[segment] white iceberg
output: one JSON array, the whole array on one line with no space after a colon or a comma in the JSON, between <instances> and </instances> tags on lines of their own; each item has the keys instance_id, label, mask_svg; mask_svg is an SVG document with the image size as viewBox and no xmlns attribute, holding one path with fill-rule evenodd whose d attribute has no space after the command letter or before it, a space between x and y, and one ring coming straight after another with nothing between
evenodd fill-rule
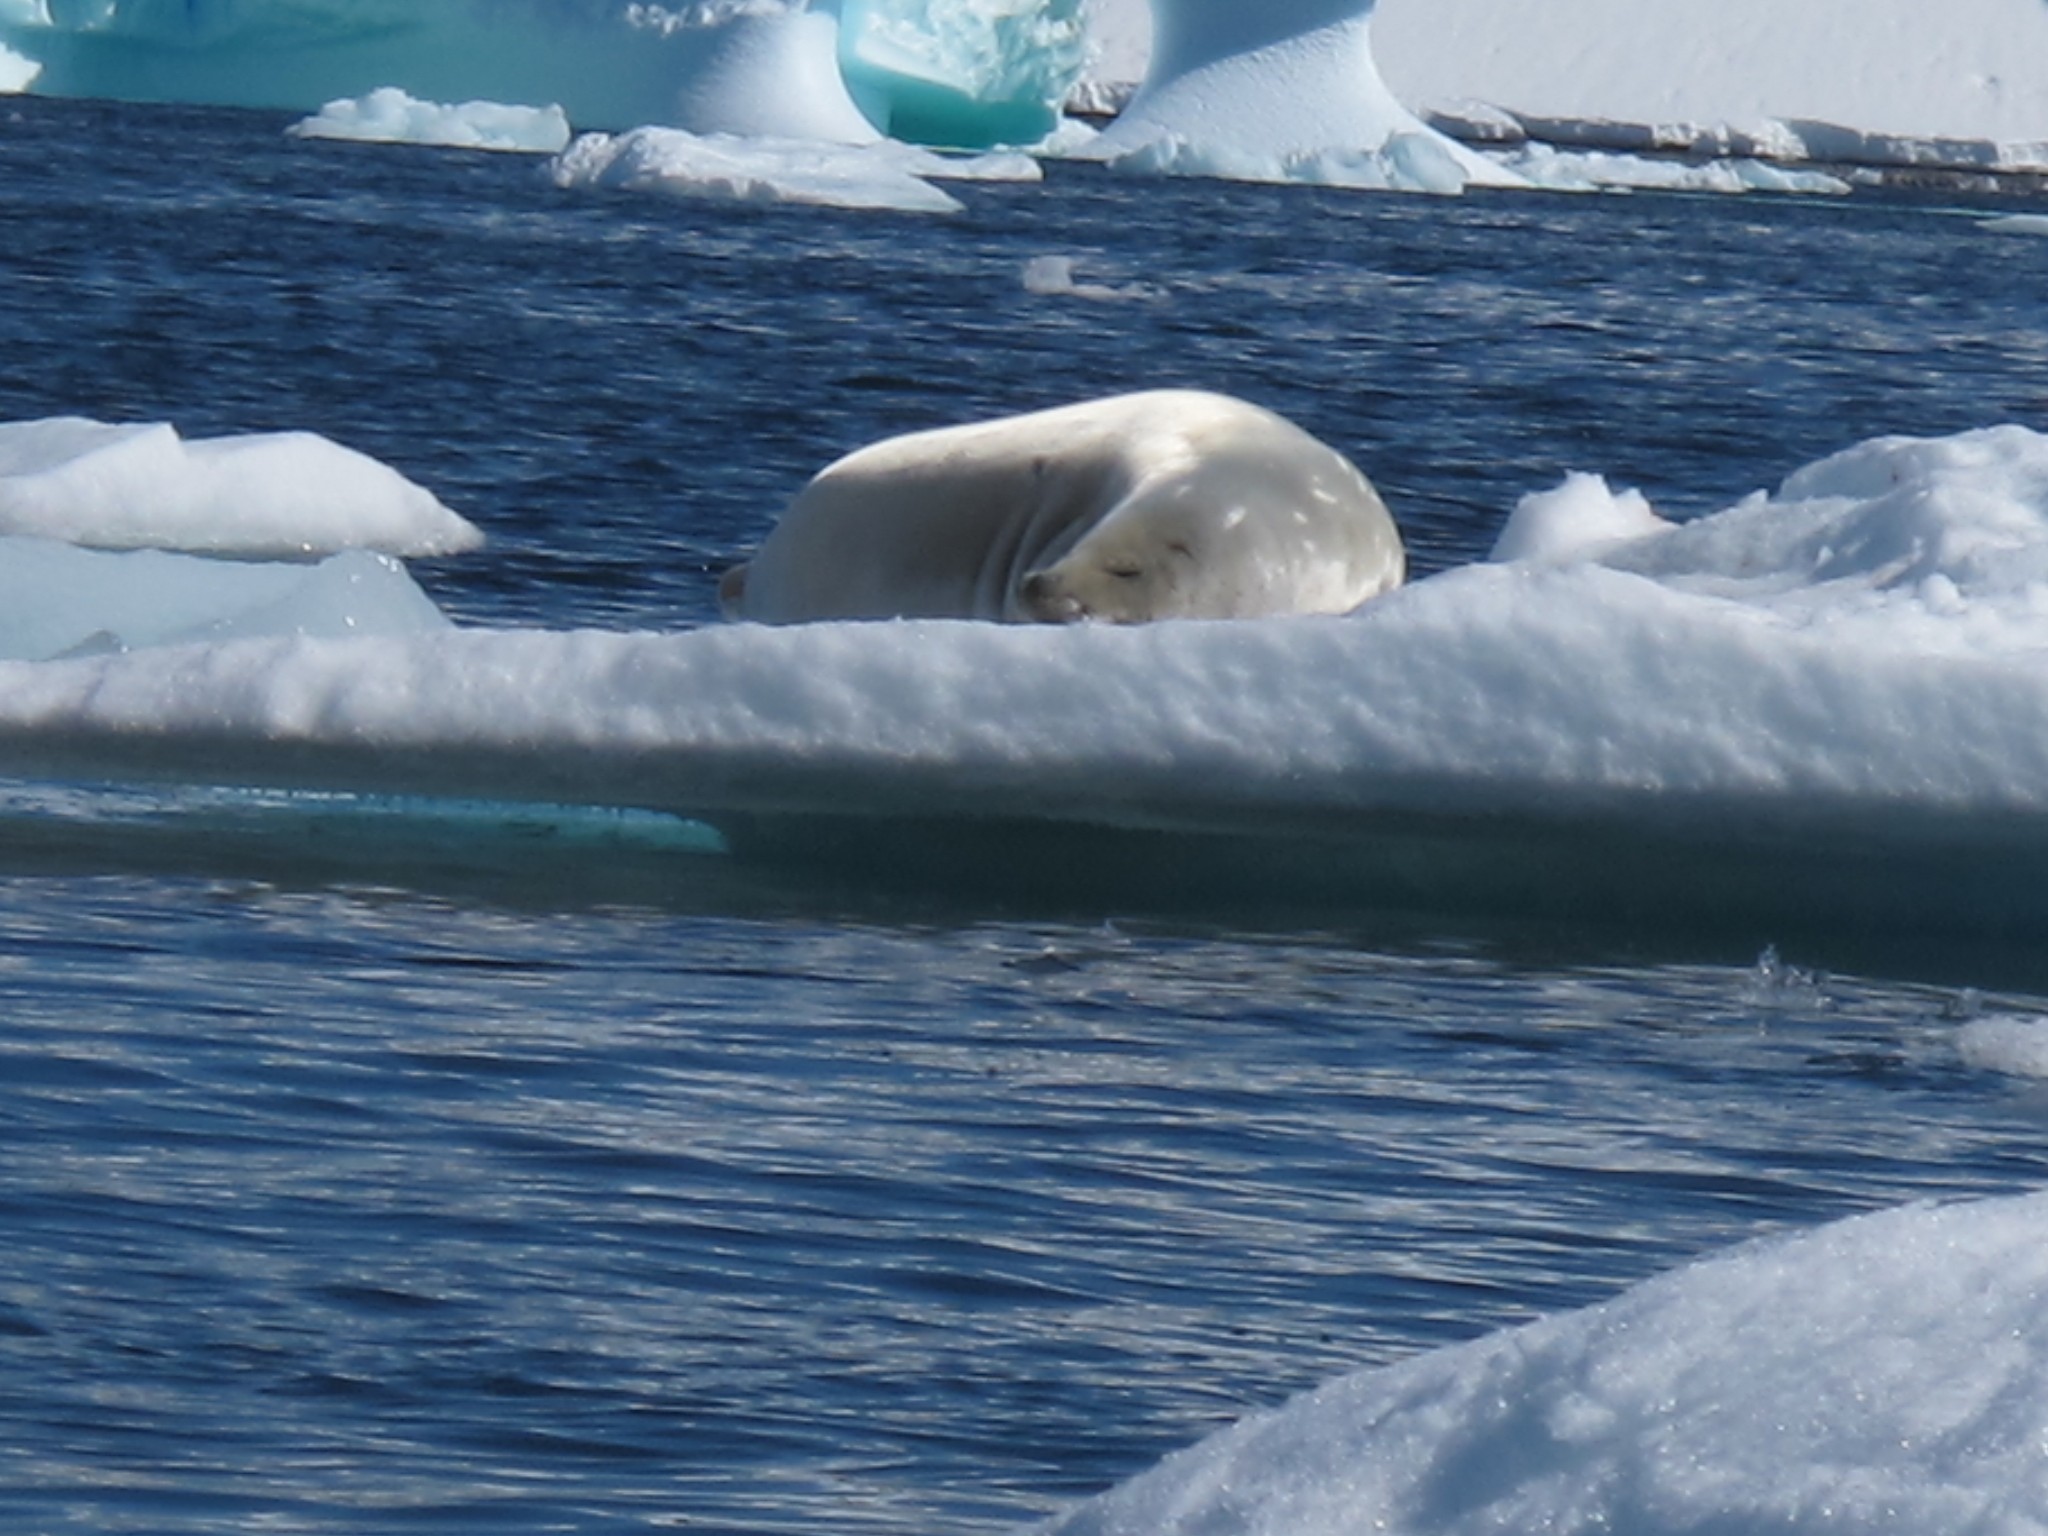
<instances>
[{"instance_id":1,"label":"white iceberg","mask_svg":"<svg viewBox=\"0 0 2048 1536\"><path fill-rule=\"evenodd\" d=\"M2048 1524L2048 1196L2040 1194L1943 1207L1921 1205L1845 1221L1801 1237L1760 1242L1638 1286L1610 1302L1341 1379L1224 1431L1044 1529L1047 1536L1345 1536L1384 1530L1409 1536L1672 1535L1709 1531L1921 1536L2038 1531Z\"/></svg>"},{"instance_id":2,"label":"white iceberg","mask_svg":"<svg viewBox=\"0 0 2048 1536\"><path fill-rule=\"evenodd\" d=\"M402 556L442 555L472 549L483 543L483 534L424 489L377 461L315 434L300 432L252 434L187 442L169 424L113 425L71 416L0 424L0 534L31 536L104 549L154 548L246 557L304 557L360 548Z\"/></svg>"},{"instance_id":3,"label":"white iceberg","mask_svg":"<svg viewBox=\"0 0 2048 1536\"><path fill-rule=\"evenodd\" d=\"M1123 113L1079 155L1133 171L1448 193L1473 185L1521 185L1520 177L1427 126L1395 99L1378 75L1368 34L1373 0L1284 0L1249 8L1230 0L1178 0L1161 10L1147 79Z\"/></svg>"},{"instance_id":4,"label":"white iceberg","mask_svg":"<svg viewBox=\"0 0 2048 1536\"><path fill-rule=\"evenodd\" d=\"M330 101L316 114L291 125L287 131L297 137L363 142L402 143L511 152L555 154L565 148L572 136L567 118L559 106L538 108L477 101L454 105L421 101L394 87L383 87L363 97Z\"/></svg>"}]
</instances>

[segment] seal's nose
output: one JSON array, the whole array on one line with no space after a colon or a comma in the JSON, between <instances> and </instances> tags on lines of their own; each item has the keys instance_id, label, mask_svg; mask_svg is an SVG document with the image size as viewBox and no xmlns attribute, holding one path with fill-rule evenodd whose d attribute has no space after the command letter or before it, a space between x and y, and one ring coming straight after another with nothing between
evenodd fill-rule
<instances>
[{"instance_id":1,"label":"seal's nose","mask_svg":"<svg viewBox=\"0 0 2048 1536\"><path fill-rule=\"evenodd\" d=\"M1048 572L1036 571L1025 575L1019 586L1022 607L1034 619L1040 622L1060 623L1073 622L1085 616L1082 607L1073 597L1060 592L1058 581Z\"/></svg>"}]
</instances>

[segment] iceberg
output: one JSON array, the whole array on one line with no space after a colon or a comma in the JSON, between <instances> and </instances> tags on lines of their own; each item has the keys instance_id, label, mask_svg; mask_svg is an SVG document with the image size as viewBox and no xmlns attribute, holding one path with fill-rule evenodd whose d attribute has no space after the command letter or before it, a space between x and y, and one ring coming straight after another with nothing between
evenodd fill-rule
<instances>
[{"instance_id":1,"label":"iceberg","mask_svg":"<svg viewBox=\"0 0 2048 1536\"><path fill-rule=\"evenodd\" d=\"M425 490L374 459L307 432L264 433L186 442L170 424L118 425L64 417L0 424L0 534L33 536L103 549L153 548L253 558L299 558L361 548L404 557L452 554L481 546L483 534Z\"/></svg>"},{"instance_id":2,"label":"iceberg","mask_svg":"<svg viewBox=\"0 0 2048 1536\"><path fill-rule=\"evenodd\" d=\"M559 153L570 141L569 123L559 107L538 108L478 102L450 105L420 101L394 87L385 87L360 98L328 102L318 113L291 126L287 131L295 136L359 142L400 143L548 154Z\"/></svg>"},{"instance_id":3,"label":"iceberg","mask_svg":"<svg viewBox=\"0 0 2048 1536\"><path fill-rule=\"evenodd\" d=\"M0 10L0 83L57 95L313 110L389 88L424 101L558 105L578 128L620 130L652 124L693 131L864 142L884 135L968 148L1036 141L1050 132L1085 59L1079 0L828 0L705 0L689 5L628 3L624 0L456 0L424 6L393 0L99 0L90 6L16 0Z\"/></svg>"},{"instance_id":4,"label":"iceberg","mask_svg":"<svg viewBox=\"0 0 2048 1536\"><path fill-rule=\"evenodd\" d=\"M54 662L0 663L0 771L21 776L488 798L672 812L717 827L743 855L813 845L828 826L845 846L985 866L992 843L1059 861L1070 836L1086 839L1097 880L1119 838L1149 853L1132 870L1253 869L1300 901L1433 901L1746 926L1807 921L2033 941L2048 925L2048 437L2007 425L1938 439L1882 438L1854 446L1705 518L1666 527L1650 505L1589 476L1525 515L1501 559L1433 574L1344 617L1116 626L1009 626L940 621L716 627L673 633L450 630L351 640L279 635Z\"/></svg>"},{"instance_id":5,"label":"iceberg","mask_svg":"<svg viewBox=\"0 0 2048 1536\"><path fill-rule=\"evenodd\" d=\"M1565 1536L1624 1531L1640 1536L1723 1530L1921 1536L2040 1529L2047 1520L2048 1296L2047 1194L1947 1206L1921 1205L1850 1219L1798 1237L1761 1241L1642 1284L1607 1303L1338 1380L1217 1434L1042 1530L1046 1536L1339 1536L1372 1529L1427 1536L1539 1531Z\"/></svg>"},{"instance_id":6,"label":"iceberg","mask_svg":"<svg viewBox=\"0 0 2048 1536\"><path fill-rule=\"evenodd\" d=\"M1079 155L1127 170L1447 193L1473 185L1523 185L1518 175L1429 127L1396 100L1377 71L1368 34L1374 0L1283 0L1250 8L1229 0L1176 0L1156 8L1154 47L1146 80L1120 116Z\"/></svg>"}]
</instances>

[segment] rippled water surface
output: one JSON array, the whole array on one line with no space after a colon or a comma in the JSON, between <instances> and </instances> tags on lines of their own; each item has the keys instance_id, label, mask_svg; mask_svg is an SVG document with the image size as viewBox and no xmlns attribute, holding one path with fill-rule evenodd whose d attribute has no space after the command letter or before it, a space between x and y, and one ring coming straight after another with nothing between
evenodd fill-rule
<instances>
[{"instance_id":1,"label":"rippled water surface","mask_svg":"<svg viewBox=\"0 0 2048 1536\"><path fill-rule=\"evenodd\" d=\"M1610 1293L1717 1245L1886 1203L2039 1185L2048 1096L1959 1059L1958 1022L1983 1009L2041 1010L2032 957L1988 948L1930 963L1841 935L1840 954L1766 953L1776 933L1626 934L1551 912L1511 926L1461 914L1127 909L1106 900L876 885L846 866L742 868L695 828L653 819L8 785L0 825L0 1524L26 1531L994 1531L1042 1515L1299 1386ZM2043 418L2048 250L1932 205L1498 196L1449 201L1123 181L1058 167L1045 187L972 187L951 221L561 195L526 160L288 142L269 116L16 101L0 120L0 415L173 419L188 433L309 427L386 458L488 528L492 549L418 574L464 622L670 627L707 618L715 575L824 459L881 433L1154 381L1224 387L1281 408L1356 455L1385 487L1425 570L1481 554L1514 498L1578 467L1642 485L1669 511L1705 511L1863 436ZM1107 303L1028 293L1022 265L1046 253L1141 295Z\"/></svg>"}]
</instances>

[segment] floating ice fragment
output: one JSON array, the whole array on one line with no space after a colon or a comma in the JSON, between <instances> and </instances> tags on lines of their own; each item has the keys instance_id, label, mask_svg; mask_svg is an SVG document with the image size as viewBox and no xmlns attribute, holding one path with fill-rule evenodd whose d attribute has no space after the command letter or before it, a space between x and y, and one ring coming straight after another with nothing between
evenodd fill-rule
<instances>
[{"instance_id":1,"label":"floating ice fragment","mask_svg":"<svg viewBox=\"0 0 2048 1536\"><path fill-rule=\"evenodd\" d=\"M1527 144L1497 154L1498 162L1533 185L1557 191L1638 190L1737 193L1757 191L1807 195L1846 195L1853 190L1849 182L1829 173L1787 167L1756 158L1726 157L1703 161L1588 150L1566 150L1540 144Z\"/></svg>"},{"instance_id":2,"label":"floating ice fragment","mask_svg":"<svg viewBox=\"0 0 2048 1536\"><path fill-rule=\"evenodd\" d=\"M1956 1036L1957 1049L1963 1060L1972 1067L2016 1076L2048 1078L2048 1019L2037 1016L1994 1015L1964 1022Z\"/></svg>"},{"instance_id":3,"label":"floating ice fragment","mask_svg":"<svg viewBox=\"0 0 2048 1536\"><path fill-rule=\"evenodd\" d=\"M0 534L28 535L106 549L154 548L250 557L309 556L358 547L403 556L440 555L482 545L483 534L428 492L374 459L307 432L266 433L185 442L169 424L116 425L65 417L0 424Z\"/></svg>"},{"instance_id":4,"label":"floating ice fragment","mask_svg":"<svg viewBox=\"0 0 2048 1536\"><path fill-rule=\"evenodd\" d=\"M570 142L569 121L559 105L540 108L483 102L450 105L418 100L396 87L383 87L363 97L328 102L319 113L291 125L286 132L299 137L365 142L404 143L501 151L555 154Z\"/></svg>"},{"instance_id":5,"label":"floating ice fragment","mask_svg":"<svg viewBox=\"0 0 2048 1536\"><path fill-rule=\"evenodd\" d=\"M684 130L644 127L622 135L583 134L551 163L550 173L557 186L614 188L679 196L914 212L958 212L962 204L931 183L935 180L1029 180L1042 174L1036 161L1018 153L959 158L888 140L857 146L810 141L693 134Z\"/></svg>"},{"instance_id":6,"label":"floating ice fragment","mask_svg":"<svg viewBox=\"0 0 2048 1536\"><path fill-rule=\"evenodd\" d=\"M1160 290L1144 284L1114 285L1079 280L1076 276L1076 258L1067 255L1047 254L1030 258L1024 265L1021 281L1025 290L1033 295L1068 297L1104 301L1157 299Z\"/></svg>"},{"instance_id":7,"label":"floating ice fragment","mask_svg":"<svg viewBox=\"0 0 2048 1536\"><path fill-rule=\"evenodd\" d=\"M0 44L0 94L12 94L28 91L41 72L42 66L38 63L22 57Z\"/></svg>"},{"instance_id":8,"label":"floating ice fragment","mask_svg":"<svg viewBox=\"0 0 2048 1536\"><path fill-rule=\"evenodd\" d=\"M2033 235L2048 235L2048 215L2034 214L2015 214L1980 220L1979 227L1988 231L2010 234Z\"/></svg>"},{"instance_id":9,"label":"floating ice fragment","mask_svg":"<svg viewBox=\"0 0 2048 1536\"><path fill-rule=\"evenodd\" d=\"M0 536L0 659L27 660L91 656L166 644L267 636L357 637L423 634L447 628L449 623L394 559L357 549L311 564L222 560L151 550L120 552L88 550L40 539Z\"/></svg>"}]
</instances>

